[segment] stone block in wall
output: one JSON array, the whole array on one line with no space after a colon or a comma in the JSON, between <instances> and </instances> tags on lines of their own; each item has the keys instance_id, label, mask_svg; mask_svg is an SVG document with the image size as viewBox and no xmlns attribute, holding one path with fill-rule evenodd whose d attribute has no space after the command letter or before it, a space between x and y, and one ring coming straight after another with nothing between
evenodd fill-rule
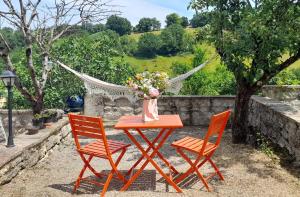
<instances>
[{"instance_id":1,"label":"stone block in wall","mask_svg":"<svg viewBox=\"0 0 300 197\"><path fill-rule=\"evenodd\" d=\"M226 98L222 98L224 99L213 99L212 102L212 107L221 107L225 109L228 109L233 107L234 105L234 100Z\"/></svg>"},{"instance_id":2,"label":"stone block in wall","mask_svg":"<svg viewBox=\"0 0 300 197\"><path fill-rule=\"evenodd\" d=\"M209 125L210 120L211 116L215 113L209 112L204 112L201 111L197 112L192 112L191 123L192 125L199 126L205 126Z\"/></svg>"},{"instance_id":3,"label":"stone block in wall","mask_svg":"<svg viewBox=\"0 0 300 197\"><path fill-rule=\"evenodd\" d=\"M189 112L185 112L181 111L179 114L180 117L183 124L187 126L191 125L191 120L190 122L191 116Z\"/></svg>"},{"instance_id":4,"label":"stone block in wall","mask_svg":"<svg viewBox=\"0 0 300 197\"><path fill-rule=\"evenodd\" d=\"M84 113L85 115L94 116L103 116L104 112L104 99L105 99L102 95L98 94L86 94L84 98Z\"/></svg>"},{"instance_id":5,"label":"stone block in wall","mask_svg":"<svg viewBox=\"0 0 300 197\"><path fill-rule=\"evenodd\" d=\"M120 113L126 115L133 115L134 113L134 109L131 107L120 107Z\"/></svg>"},{"instance_id":6,"label":"stone block in wall","mask_svg":"<svg viewBox=\"0 0 300 197\"><path fill-rule=\"evenodd\" d=\"M24 129L27 125L31 124L31 121L33 117L32 111L30 110L13 110L12 118L13 126L13 131L15 135L18 135L24 132L26 130ZM2 120L3 126L5 131L8 131L8 111L5 109L0 109L0 117Z\"/></svg>"},{"instance_id":7,"label":"stone block in wall","mask_svg":"<svg viewBox=\"0 0 300 197\"><path fill-rule=\"evenodd\" d=\"M197 111L197 110L202 111L209 111L209 110L211 106L211 101L208 97L208 99L200 99L192 98L191 104L192 106L192 110Z\"/></svg>"},{"instance_id":8,"label":"stone block in wall","mask_svg":"<svg viewBox=\"0 0 300 197\"><path fill-rule=\"evenodd\" d=\"M126 98L119 98L114 101L115 102L117 107L131 107L132 105L130 101Z\"/></svg>"}]
</instances>

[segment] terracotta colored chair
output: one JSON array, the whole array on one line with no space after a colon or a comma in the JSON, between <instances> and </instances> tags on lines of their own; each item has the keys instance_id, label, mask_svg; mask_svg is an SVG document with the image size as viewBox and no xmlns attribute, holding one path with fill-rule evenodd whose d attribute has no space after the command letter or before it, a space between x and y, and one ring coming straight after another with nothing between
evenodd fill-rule
<instances>
[{"instance_id":1,"label":"terracotta colored chair","mask_svg":"<svg viewBox=\"0 0 300 197\"><path fill-rule=\"evenodd\" d=\"M174 183L179 183L185 179L191 174L196 173L199 178L203 183L209 192L210 190L207 181L211 178L217 174L221 180L225 180L221 173L217 167L211 159L212 156L219 146L221 139L231 112L230 110L229 110L222 113L212 116L208 130L208 131L204 139L200 139L188 136L181 139L172 143L172 145L176 150L191 166L186 172L179 176L174 179ZM199 168L208 161L216 172L206 178L199 172ZM197 156L194 162L183 152L185 151L194 154ZM217 136L216 142L211 142L209 141L212 136Z\"/></svg>"},{"instance_id":2,"label":"terracotta colored chair","mask_svg":"<svg viewBox=\"0 0 300 197\"><path fill-rule=\"evenodd\" d=\"M72 130L72 132L75 142L77 150L81 158L84 163L84 165L75 183L73 191L75 193L79 186L81 181L86 181L90 183L98 185L104 187L100 196L104 196L112 179L112 178L116 178L126 183L127 181L125 177L117 170L117 167L125 153L130 144L124 144L126 143L111 140L107 140L103 124L101 117L90 117L81 115L69 114L69 118ZM91 166L90 161L95 157L103 159L108 160L110 165L112 169L108 175L106 182L102 183L84 178L83 177L84 173L87 168L95 175L101 179L104 174L99 173ZM83 136L88 138L97 139L92 142L84 146L81 146L79 136ZM116 153L120 153L116 161L113 161L112 155ZM113 176L116 175L116 177Z\"/></svg>"}]
</instances>

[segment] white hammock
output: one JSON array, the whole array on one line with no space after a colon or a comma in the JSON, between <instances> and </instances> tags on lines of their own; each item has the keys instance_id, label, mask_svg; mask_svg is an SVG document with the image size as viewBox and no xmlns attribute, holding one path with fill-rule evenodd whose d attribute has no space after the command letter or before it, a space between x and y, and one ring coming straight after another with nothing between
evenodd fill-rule
<instances>
[{"instance_id":1,"label":"white hammock","mask_svg":"<svg viewBox=\"0 0 300 197\"><path fill-rule=\"evenodd\" d=\"M126 97L132 102L136 100L136 98L130 88L125 86L115 84L106 82L103 81L82 73L80 73L72 69L68 66L64 64L59 61L56 62L62 67L71 72L80 78L84 83L85 87L87 90L88 94L101 94L104 96L108 97L112 100L119 99L117 98ZM178 94L180 90L182 87L182 82L187 78L201 69L209 63L214 57L213 58L198 66L186 73L178 76L169 80L170 85L166 92L170 92L176 94Z\"/></svg>"}]
</instances>

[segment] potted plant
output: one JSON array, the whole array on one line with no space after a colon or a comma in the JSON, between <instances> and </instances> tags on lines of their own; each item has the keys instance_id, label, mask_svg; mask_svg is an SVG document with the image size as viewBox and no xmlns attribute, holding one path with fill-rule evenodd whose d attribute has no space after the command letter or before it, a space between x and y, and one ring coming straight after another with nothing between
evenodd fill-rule
<instances>
[{"instance_id":1,"label":"potted plant","mask_svg":"<svg viewBox=\"0 0 300 197\"><path fill-rule=\"evenodd\" d=\"M35 114L33 117L32 121L32 125L37 128L40 129L44 128L44 118L43 114Z\"/></svg>"},{"instance_id":2,"label":"potted plant","mask_svg":"<svg viewBox=\"0 0 300 197\"><path fill-rule=\"evenodd\" d=\"M44 112L43 115L44 119L44 123L48 123L55 122L58 120L57 116L57 112L52 110L48 110Z\"/></svg>"},{"instance_id":3,"label":"potted plant","mask_svg":"<svg viewBox=\"0 0 300 197\"><path fill-rule=\"evenodd\" d=\"M159 118L158 113L157 102L157 98L165 91L169 84L169 79L167 74L163 72L161 73L159 72L151 73L147 71L136 75L133 79L131 78L128 79L127 84L139 97L143 99L143 107L142 116L144 121L149 121L158 120Z\"/></svg>"}]
</instances>

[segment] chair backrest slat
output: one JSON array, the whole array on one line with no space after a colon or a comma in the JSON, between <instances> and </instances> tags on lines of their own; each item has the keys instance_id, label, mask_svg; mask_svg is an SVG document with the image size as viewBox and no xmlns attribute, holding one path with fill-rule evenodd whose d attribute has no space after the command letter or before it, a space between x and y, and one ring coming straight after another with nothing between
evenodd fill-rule
<instances>
[{"instance_id":1,"label":"chair backrest slat","mask_svg":"<svg viewBox=\"0 0 300 197\"><path fill-rule=\"evenodd\" d=\"M85 132L77 131L77 135L87 137L89 138L102 139L102 135L94 134L96 133Z\"/></svg>"},{"instance_id":2,"label":"chair backrest slat","mask_svg":"<svg viewBox=\"0 0 300 197\"><path fill-rule=\"evenodd\" d=\"M217 139L215 143L216 146L219 146L223 133L225 129L230 116L231 110L229 110L212 116L211 118L209 127L206 135L204 139L203 145L200 151L201 154L203 154L205 150L205 148L209 140L212 136L217 136Z\"/></svg>"},{"instance_id":3,"label":"chair backrest slat","mask_svg":"<svg viewBox=\"0 0 300 197\"><path fill-rule=\"evenodd\" d=\"M103 124L102 119L101 117L93 117L81 115L72 114L68 114L72 130L72 133L78 150L82 147L80 145L78 136L82 136L95 139L102 139L104 143L106 150L109 150Z\"/></svg>"},{"instance_id":4,"label":"chair backrest slat","mask_svg":"<svg viewBox=\"0 0 300 197\"><path fill-rule=\"evenodd\" d=\"M89 127L82 125L74 125L73 127L76 132L80 131L83 132L88 132L92 133L101 134L101 130L102 129L93 127Z\"/></svg>"},{"instance_id":5,"label":"chair backrest slat","mask_svg":"<svg viewBox=\"0 0 300 197\"><path fill-rule=\"evenodd\" d=\"M80 120L76 119L73 119L73 123L76 125L84 126L91 127L98 127L99 126L98 123L85 121Z\"/></svg>"}]
</instances>

